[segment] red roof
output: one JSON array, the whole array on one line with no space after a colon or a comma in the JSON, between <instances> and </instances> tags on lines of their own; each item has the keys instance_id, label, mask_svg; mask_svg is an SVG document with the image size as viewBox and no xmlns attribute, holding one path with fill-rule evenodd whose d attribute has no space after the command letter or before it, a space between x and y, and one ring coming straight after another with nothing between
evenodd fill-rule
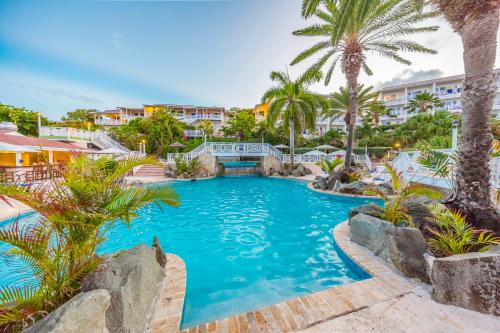
<instances>
[{"instance_id":1,"label":"red roof","mask_svg":"<svg viewBox=\"0 0 500 333\"><path fill-rule=\"evenodd\" d=\"M8 143L9 144L26 146L40 148L38 147L47 148L53 148L66 150L71 151L86 151L87 149L79 147L75 145L70 144L54 140L51 140L18 135L12 135L0 133L0 142Z\"/></svg>"}]
</instances>

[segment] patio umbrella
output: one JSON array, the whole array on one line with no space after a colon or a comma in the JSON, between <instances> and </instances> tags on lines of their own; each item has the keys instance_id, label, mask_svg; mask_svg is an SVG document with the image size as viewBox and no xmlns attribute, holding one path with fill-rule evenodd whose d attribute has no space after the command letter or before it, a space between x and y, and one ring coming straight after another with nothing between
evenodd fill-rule
<instances>
[{"instance_id":1,"label":"patio umbrella","mask_svg":"<svg viewBox=\"0 0 500 333\"><path fill-rule=\"evenodd\" d=\"M285 149L289 149L289 148L288 146L283 144L281 144L274 146L274 147L280 150Z\"/></svg>"},{"instance_id":2,"label":"patio umbrella","mask_svg":"<svg viewBox=\"0 0 500 333\"><path fill-rule=\"evenodd\" d=\"M181 143L177 142L175 142L171 144L170 143L169 147L174 148L175 148L178 152L180 148L181 149L185 147L185 145Z\"/></svg>"},{"instance_id":3,"label":"patio umbrella","mask_svg":"<svg viewBox=\"0 0 500 333\"><path fill-rule=\"evenodd\" d=\"M316 149L321 150L323 150L327 151L328 150L332 150L336 149L335 147L328 145L324 144L326 145L321 145L316 147Z\"/></svg>"}]
</instances>

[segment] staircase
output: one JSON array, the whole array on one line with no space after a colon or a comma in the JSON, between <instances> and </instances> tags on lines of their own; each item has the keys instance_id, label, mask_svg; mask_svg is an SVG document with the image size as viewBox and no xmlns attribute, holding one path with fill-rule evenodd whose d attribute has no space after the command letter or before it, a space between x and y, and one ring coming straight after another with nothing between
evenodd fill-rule
<instances>
[{"instance_id":1,"label":"staircase","mask_svg":"<svg viewBox=\"0 0 500 333\"><path fill-rule=\"evenodd\" d=\"M65 140L70 141L74 140L79 141L87 141L102 149L115 148L123 151L128 153L132 152L128 149L108 136L106 132L98 130L94 132L80 129L65 127L52 127L42 126L40 129L39 137L48 139L57 140Z\"/></svg>"},{"instance_id":2,"label":"staircase","mask_svg":"<svg viewBox=\"0 0 500 333\"><path fill-rule=\"evenodd\" d=\"M159 166L155 165L143 165L139 167L134 172L134 176L139 177L147 177L164 178L165 176L165 172L163 168Z\"/></svg>"}]
</instances>

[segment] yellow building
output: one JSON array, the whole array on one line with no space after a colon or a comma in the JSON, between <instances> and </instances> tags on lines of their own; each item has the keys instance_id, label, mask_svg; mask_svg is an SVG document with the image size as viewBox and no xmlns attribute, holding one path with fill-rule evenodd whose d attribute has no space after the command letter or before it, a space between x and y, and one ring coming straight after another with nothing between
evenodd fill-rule
<instances>
[{"instance_id":1,"label":"yellow building","mask_svg":"<svg viewBox=\"0 0 500 333\"><path fill-rule=\"evenodd\" d=\"M264 121L267 119L269 111L269 107L271 103L272 102L266 102L268 103L258 104L256 105L253 110L254 116L257 122Z\"/></svg>"}]
</instances>

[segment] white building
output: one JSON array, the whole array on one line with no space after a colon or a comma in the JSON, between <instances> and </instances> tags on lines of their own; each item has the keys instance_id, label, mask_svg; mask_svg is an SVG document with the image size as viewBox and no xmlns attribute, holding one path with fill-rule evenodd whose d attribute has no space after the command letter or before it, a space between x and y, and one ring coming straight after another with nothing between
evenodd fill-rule
<instances>
[{"instance_id":1,"label":"white building","mask_svg":"<svg viewBox=\"0 0 500 333\"><path fill-rule=\"evenodd\" d=\"M419 94L425 92L433 93L441 99L444 105L441 109L447 110L454 113L458 113L462 112L461 99L462 86L464 75L458 75L396 85L385 87L379 90L380 94L379 98L386 106L389 110L389 115L381 117L381 123L385 125L394 124L401 124L411 117L415 116L418 112L410 112L405 109L409 101ZM316 132L320 135L332 128L337 128L345 130L345 123L342 118L337 118L332 121L328 118L317 117ZM497 94L494 100L493 109L493 114L496 118L500 118L500 69L494 69L497 76ZM362 123L358 117L358 124Z\"/></svg>"}]
</instances>

